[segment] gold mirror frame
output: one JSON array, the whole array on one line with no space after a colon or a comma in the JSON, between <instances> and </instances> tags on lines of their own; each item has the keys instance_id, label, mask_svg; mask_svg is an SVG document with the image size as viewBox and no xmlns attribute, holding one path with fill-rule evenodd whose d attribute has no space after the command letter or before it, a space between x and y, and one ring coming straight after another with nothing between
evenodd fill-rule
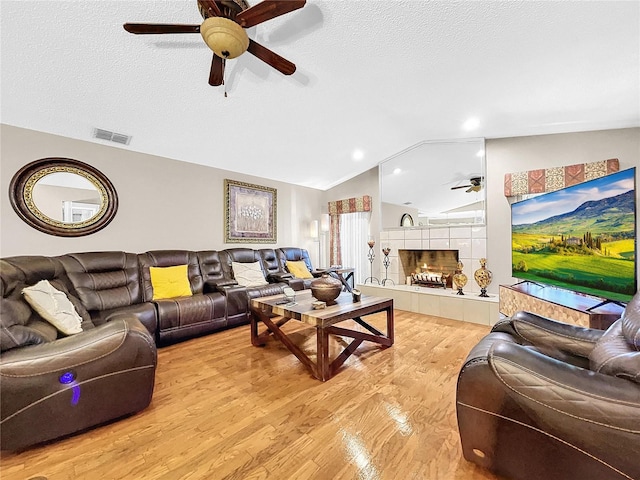
<instances>
[{"instance_id":1,"label":"gold mirror frame","mask_svg":"<svg viewBox=\"0 0 640 480\"><path fill-rule=\"evenodd\" d=\"M38 230L51 235L67 237L76 237L92 234L102 229L113 220L117 211L118 201L116 190L108 178L97 169L81 161L65 158L52 157L37 160L26 165L15 174L10 183L9 195L12 206L20 218L29 225ZM54 173L70 173L78 175L89 181L97 190L101 199L101 206L99 211L89 219L79 222L62 222L51 218L44 214L35 204L33 200L33 190L37 182L45 176Z\"/></svg>"}]
</instances>

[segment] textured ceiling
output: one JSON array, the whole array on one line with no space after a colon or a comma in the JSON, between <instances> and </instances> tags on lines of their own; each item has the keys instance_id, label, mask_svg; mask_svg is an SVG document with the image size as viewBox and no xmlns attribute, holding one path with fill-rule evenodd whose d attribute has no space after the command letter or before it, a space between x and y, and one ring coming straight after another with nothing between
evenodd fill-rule
<instances>
[{"instance_id":1,"label":"textured ceiling","mask_svg":"<svg viewBox=\"0 0 640 480\"><path fill-rule=\"evenodd\" d=\"M122 29L124 22L201 23L196 1L32 1L1 0L1 122L102 144L90 136L96 127L133 136L127 149L323 189L355 176L416 143L427 140L473 137L500 137L640 126L640 1L573 2L497 2L309 0L302 9L249 29L249 36L295 63L299 69L288 78L247 53L227 63L226 89L207 85L212 54L198 34L133 36ZM470 116L479 119L479 128L467 132L462 125ZM364 152L361 161L351 159L355 148Z\"/></svg>"}]
</instances>

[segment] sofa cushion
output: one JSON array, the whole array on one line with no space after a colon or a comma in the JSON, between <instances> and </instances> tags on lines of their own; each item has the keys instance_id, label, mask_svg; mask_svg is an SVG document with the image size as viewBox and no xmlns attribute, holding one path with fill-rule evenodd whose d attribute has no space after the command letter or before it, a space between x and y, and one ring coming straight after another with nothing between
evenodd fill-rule
<instances>
[{"instance_id":1,"label":"sofa cushion","mask_svg":"<svg viewBox=\"0 0 640 480\"><path fill-rule=\"evenodd\" d=\"M153 300L192 296L189 280L187 274L188 265L178 265L169 267L150 267L150 276L153 289Z\"/></svg>"},{"instance_id":2,"label":"sofa cushion","mask_svg":"<svg viewBox=\"0 0 640 480\"><path fill-rule=\"evenodd\" d=\"M26 325L16 324L5 326L4 321L0 327L0 351L5 351L13 348L46 343L53 341L57 338L58 331L54 326L47 322L39 320L31 320Z\"/></svg>"},{"instance_id":3,"label":"sofa cushion","mask_svg":"<svg viewBox=\"0 0 640 480\"><path fill-rule=\"evenodd\" d=\"M22 292L26 300L41 317L50 323L63 333L67 335L76 334L82 332L82 318L76 311L66 294L56 289L50 284L48 280L42 280L32 286L23 288Z\"/></svg>"},{"instance_id":4,"label":"sofa cushion","mask_svg":"<svg viewBox=\"0 0 640 480\"><path fill-rule=\"evenodd\" d=\"M91 312L91 319L96 326L115 320L124 316L135 316L147 329L154 338L157 330L157 315L155 305L151 302L144 302L134 305L105 310L97 310ZM83 321L83 329L85 323Z\"/></svg>"},{"instance_id":5,"label":"sofa cushion","mask_svg":"<svg viewBox=\"0 0 640 480\"><path fill-rule=\"evenodd\" d=\"M235 278L239 285L247 287L253 287L267 284L268 283L265 278L261 267L260 262L246 263L232 262L232 268Z\"/></svg>"},{"instance_id":6,"label":"sofa cushion","mask_svg":"<svg viewBox=\"0 0 640 480\"><path fill-rule=\"evenodd\" d=\"M224 295L218 292L204 294L196 294L191 297L181 297L154 301L158 312L158 340L162 343L170 342L219 330L227 326L226 313L226 301Z\"/></svg>"},{"instance_id":7,"label":"sofa cushion","mask_svg":"<svg viewBox=\"0 0 640 480\"><path fill-rule=\"evenodd\" d=\"M308 269L306 263L301 260L299 261L287 261L286 266L287 270L297 278L304 279L309 279L314 277Z\"/></svg>"}]
</instances>

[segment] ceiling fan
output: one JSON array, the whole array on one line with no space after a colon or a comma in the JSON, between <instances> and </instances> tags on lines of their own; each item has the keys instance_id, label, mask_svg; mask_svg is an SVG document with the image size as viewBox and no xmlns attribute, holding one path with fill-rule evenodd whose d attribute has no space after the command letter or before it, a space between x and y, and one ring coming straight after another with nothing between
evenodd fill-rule
<instances>
[{"instance_id":1,"label":"ceiling fan","mask_svg":"<svg viewBox=\"0 0 640 480\"><path fill-rule=\"evenodd\" d=\"M482 189L484 177L476 176L469 179L470 184L451 187L451 190L459 189L464 188L468 188L465 193L473 192L478 192Z\"/></svg>"},{"instance_id":2,"label":"ceiling fan","mask_svg":"<svg viewBox=\"0 0 640 480\"><path fill-rule=\"evenodd\" d=\"M296 65L249 38L244 29L249 28L279 16L301 8L305 5L306 0L264 0L252 7L244 0L197 0L198 8L204 20L201 25L179 24L132 23L125 23L123 26L126 31L135 34L155 34L200 33L205 42L214 53L209 78L209 85L218 86L224 83L225 60L235 58L247 51L285 75L291 75L296 71Z\"/></svg>"}]
</instances>

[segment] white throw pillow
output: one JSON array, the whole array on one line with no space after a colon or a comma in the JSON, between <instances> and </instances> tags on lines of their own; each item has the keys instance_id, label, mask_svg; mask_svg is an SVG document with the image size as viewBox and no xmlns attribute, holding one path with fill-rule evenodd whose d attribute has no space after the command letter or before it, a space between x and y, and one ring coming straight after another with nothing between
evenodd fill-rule
<instances>
[{"instance_id":1,"label":"white throw pillow","mask_svg":"<svg viewBox=\"0 0 640 480\"><path fill-rule=\"evenodd\" d=\"M67 335L76 334L82 332L81 324L82 319L75 309L73 305L64 293L56 289L50 284L48 280L42 280L32 286L24 288L22 292L26 300L39 315L53 325L61 332Z\"/></svg>"},{"instance_id":2,"label":"white throw pillow","mask_svg":"<svg viewBox=\"0 0 640 480\"><path fill-rule=\"evenodd\" d=\"M232 267L235 278L239 285L250 287L264 285L269 284L265 279L264 275L260 266L260 262L246 263L232 262Z\"/></svg>"}]
</instances>

